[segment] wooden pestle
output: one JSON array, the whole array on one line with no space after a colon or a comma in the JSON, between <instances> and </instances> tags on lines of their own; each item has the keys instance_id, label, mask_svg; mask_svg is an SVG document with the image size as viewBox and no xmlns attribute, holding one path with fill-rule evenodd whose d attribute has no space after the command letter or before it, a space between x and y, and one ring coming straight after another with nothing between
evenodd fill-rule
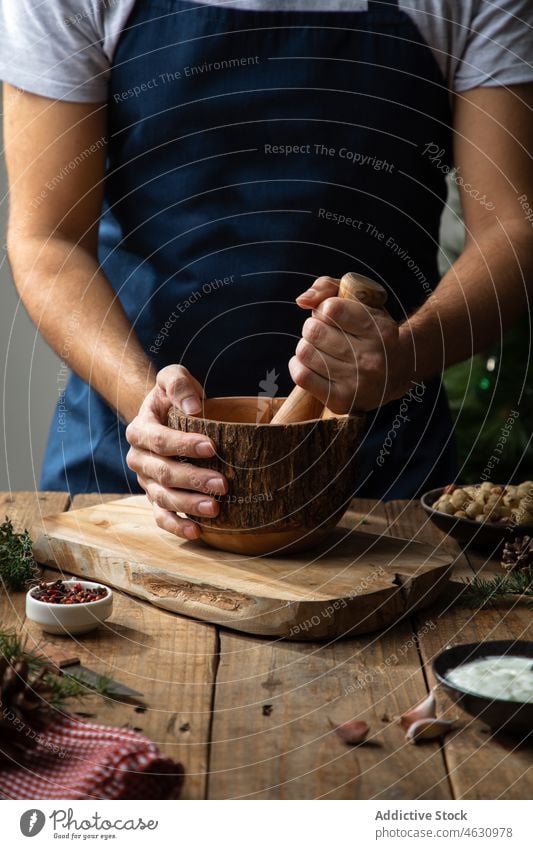
<instances>
[{"instance_id":1,"label":"wooden pestle","mask_svg":"<svg viewBox=\"0 0 533 849\"><path fill-rule=\"evenodd\" d=\"M286 424L335 415L325 408L321 401L297 385L290 394L272 419L270 424ZM354 299L372 308L382 309L387 299L386 291L380 284L368 277L350 272L341 277L338 297Z\"/></svg>"}]
</instances>

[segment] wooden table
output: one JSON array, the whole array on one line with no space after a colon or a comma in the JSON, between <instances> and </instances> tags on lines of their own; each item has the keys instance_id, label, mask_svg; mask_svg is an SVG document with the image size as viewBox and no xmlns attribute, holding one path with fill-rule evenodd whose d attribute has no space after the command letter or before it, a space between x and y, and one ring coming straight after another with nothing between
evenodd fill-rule
<instances>
[{"instance_id":1,"label":"wooden table","mask_svg":"<svg viewBox=\"0 0 533 849\"><path fill-rule=\"evenodd\" d=\"M182 761L187 769L186 798L318 799L531 799L533 790L533 744L521 744L509 737L492 737L486 726L459 712L444 696L439 696L439 713L460 717L460 725L442 744L407 745L393 718L422 699L432 684L431 658L449 643L485 639L532 638L533 613L521 602L478 611L454 604L453 584L449 598L381 634L327 644L286 642L250 637L171 614L118 592L110 626L84 637L75 649L84 664L144 692L149 708L144 711L94 695L87 698L80 710L105 724L135 727L153 739L167 755ZM421 539L456 553L455 581L481 571L488 574L499 569L496 561L469 554L465 556L430 523L418 504L400 502L381 503L359 500L352 506L366 518L365 530ZM14 493L0 495L1 516L9 515L18 528L29 527L37 517L118 497L97 495L70 497L61 493ZM40 631L24 621L24 593L8 596L0 590L0 621L3 627L21 627L40 640ZM330 724L351 718L365 719L372 729L366 745L348 748L331 732ZM64 637L49 637L50 641L65 645Z\"/></svg>"}]
</instances>

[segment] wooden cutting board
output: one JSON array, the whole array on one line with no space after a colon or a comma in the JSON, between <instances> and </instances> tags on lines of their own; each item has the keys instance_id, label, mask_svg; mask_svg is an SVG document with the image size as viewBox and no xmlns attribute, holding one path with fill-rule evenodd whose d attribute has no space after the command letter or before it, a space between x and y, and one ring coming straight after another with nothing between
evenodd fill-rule
<instances>
[{"instance_id":1,"label":"wooden cutting board","mask_svg":"<svg viewBox=\"0 0 533 849\"><path fill-rule=\"evenodd\" d=\"M149 504L145 496L135 496L43 518L31 532L37 561L84 578L97 580L169 610L248 633L297 639L327 639L370 632L393 623L413 611L434 601L446 585L451 571L452 557L425 544L352 530L357 520L348 513L327 543L312 551L283 557L253 557L212 550L200 542L183 541L156 527Z\"/></svg>"}]
</instances>

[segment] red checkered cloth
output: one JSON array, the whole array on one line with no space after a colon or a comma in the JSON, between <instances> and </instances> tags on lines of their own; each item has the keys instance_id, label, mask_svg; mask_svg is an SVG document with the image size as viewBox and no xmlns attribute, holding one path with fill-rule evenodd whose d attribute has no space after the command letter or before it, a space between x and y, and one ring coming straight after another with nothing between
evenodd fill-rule
<instances>
[{"instance_id":1,"label":"red checkered cloth","mask_svg":"<svg viewBox=\"0 0 533 849\"><path fill-rule=\"evenodd\" d=\"M0 799L59 799L63 800L118 799L160 799L177 798L183 784L184 772L182 765L162 756L156 745L144 736L132 730L99 725L65 714L39 734L36 747L28 750L18 763L0 762Z\"/></svg>"}]
</instances>

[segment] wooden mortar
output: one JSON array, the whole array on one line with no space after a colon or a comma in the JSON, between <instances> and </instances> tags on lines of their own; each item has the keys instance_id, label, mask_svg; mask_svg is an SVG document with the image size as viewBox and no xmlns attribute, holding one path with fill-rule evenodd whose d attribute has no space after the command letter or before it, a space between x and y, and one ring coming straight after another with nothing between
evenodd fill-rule
<instances>
[{"instance_id":1,"label":"wooden mortar","mask_svg":"<svg viewBox=\"0 0 533 849\"><path fill-rule=\"evenodd\" d=\"M357 465L357 451L364 423L364 415L336 416L286 424L272 424L271 420L285 400L260 397L229 397L204 400L202 416L185 416L176 407L169 410L168 425L176 430L206 434L217 447L217 455L208 461L183 458L186 462L220 471L228 479L229 489L227 496L214 496L220 504L220 514L211 520L190 516L201 528L202 540L214 548L250 555L281 554L308 549L318 544L332 531L348 507L355 488Z\"/></svg>"}]
</instances>

